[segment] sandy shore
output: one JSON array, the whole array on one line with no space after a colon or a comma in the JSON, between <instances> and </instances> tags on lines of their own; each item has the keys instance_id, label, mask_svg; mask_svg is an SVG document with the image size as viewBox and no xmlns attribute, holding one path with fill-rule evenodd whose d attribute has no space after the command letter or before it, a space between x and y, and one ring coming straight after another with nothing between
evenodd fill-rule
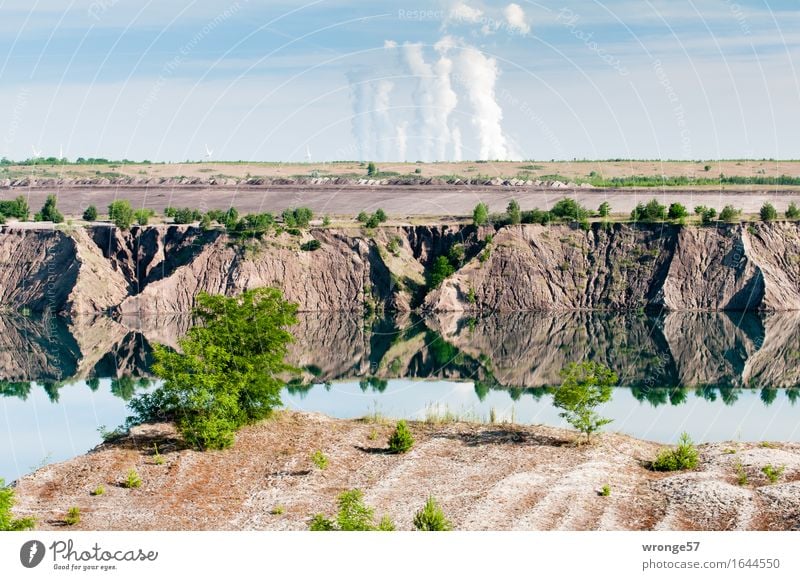
<instances>
[{"instance_id":1,"label":"sandy shore","mask_svg":"<svg viewBox=\"0 0 800 580\"><path fill-rule=\"evenodd\" d=\"M386 454L384 445L393 425L385 422L338 420L315 414L280 412L274 419L241 430L233 448L220 452L201 453L183 448L170 425L143 426L118 443L103 445L86 455L41 469L17 482L17 515L37 517L39 529L63 529L62 519L70 507L79 506L82 518L77 530L304 530L313 513L334 514L339 492L359 487L378 516L388 514L400 529L412 529L412 517L430 494L436 497L457 530L800 530L800 444L733 443L700 445L700 465L695 471L663 474L648 470L645 463L654 458L661 445L613 433L602 434L593 445L575 446L573 432L548 427L457 423L411 423L417 445L405 455ZM760 469L767 464L786 467L777 484L770 484ZM141 489L126 489L119 484L133 467L143 479ZM309 456L319 448L330 460L325 471L315 467ZM737 470L747 473L748 484L738 485ZM164 460L161 465L153 458L155 442ZM612 495L603 498L597 492L608 484ZM100 496L90 494L101 484L106 492Z\"/></svg>"}]
</instances>

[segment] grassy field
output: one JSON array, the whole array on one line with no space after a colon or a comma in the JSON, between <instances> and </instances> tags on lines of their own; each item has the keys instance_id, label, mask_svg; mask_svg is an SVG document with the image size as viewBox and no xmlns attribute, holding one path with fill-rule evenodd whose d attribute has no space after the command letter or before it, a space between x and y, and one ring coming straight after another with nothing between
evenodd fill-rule
<instances>
[{"instance_id":1,"label":"grassy field","mask_svg":"<svg viewBox=\"0 0 800 580\"><path fill-rule=\"evenodd\" d=\"M800 186L800 161L749 160L701 161L649 161L608 160L604 161L564 161L556 162L538 161L508 162L378 163L378 177L402 176L487 178L558 179L609 187L695 186L706 187L733 185L747 187ZM367 164L356 162L315 163L279 163L221 162L160 164L104 162L100 163L70 164L0 165L0 179L29 177L50 178L182 177L191 178L303 177L318 176L367 177Z\"/></svg>"}]
</instances>

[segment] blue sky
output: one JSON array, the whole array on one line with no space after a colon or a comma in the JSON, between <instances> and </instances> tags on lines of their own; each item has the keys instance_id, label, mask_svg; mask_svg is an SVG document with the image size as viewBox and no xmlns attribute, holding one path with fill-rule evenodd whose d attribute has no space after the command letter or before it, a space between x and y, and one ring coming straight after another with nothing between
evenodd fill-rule
<instances>
[{"instance_id":1,"label":"blue sky","mask_svg":"<svg viewBox=\"0 0 800 580\"><path fill-rule=\"evenodd\" d=\"M131 0L0 0L0 156L27 158L36 149L46 155L87 156L178 161L203 158L207 144L217 159L293 161L367 158L404 160L503 157L526 159L617 158L800 158L800 77L795 63L800 52L800 8L791 0L562 0L550 2L454 0L446 2L254 1L135 2Z\"/></svg>"}]
</instances>

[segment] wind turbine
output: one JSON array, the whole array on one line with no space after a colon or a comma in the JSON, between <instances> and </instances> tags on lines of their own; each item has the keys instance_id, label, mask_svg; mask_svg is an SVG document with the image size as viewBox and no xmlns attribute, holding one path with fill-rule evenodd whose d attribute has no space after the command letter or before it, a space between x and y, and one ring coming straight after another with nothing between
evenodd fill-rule
<instances>
[{"instance_id":1,"label":"wind turbine","mask_svg":"<svg viewBox=\"0 0 800 580\"><path fill-rule=\"evenodd\" d=\"M312 157L309 144L306 147L306 160L309 165L312 161Z\"/></svg>"},{"instance_id":2,"label":"wind turbine","mask_svg":"<svg viewBox=\"0 0 800 580\"><path fill-rule=\"evenodd\" d=\"M210 150L207 144L205 146L206 151L206 155L205 157L207 161L211 161L210 160L213 154L213 150L211 148Z\"/></svg>"},{"instance_id":3,"label":"wind turbine","mask_svg":"<svg viewBox=\"0 0 800 580\"><path fill-rule=\"evenodd\" d=\"M39 149L38 151L34 145L32 145L31 148L33 153L34 159L37 159L41 157L42 152Z\"/></svg>"}]
</instances>

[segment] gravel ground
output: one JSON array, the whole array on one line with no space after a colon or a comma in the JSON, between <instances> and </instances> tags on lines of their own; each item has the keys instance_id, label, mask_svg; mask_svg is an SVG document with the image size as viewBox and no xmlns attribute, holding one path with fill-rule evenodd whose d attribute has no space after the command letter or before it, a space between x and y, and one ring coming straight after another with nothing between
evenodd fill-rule
<instances>
[{"instance_id":1,"label":"gravel ground","mask_svg":"<svg viewBox=\"0 0 800 580\"><path fill-rule=\"evenodd\" d=\"M233 448L220 452L201 453L182 448L171 425L142 426L121 442L103 445L87 455L41 469L17 482L17 515L37 517L39 529L60 529L68 508L80 507L82 520L74 529L93 530L303 530L314 513L334 514L338 493L359 487L378 517L388 513L399 529L412 529L412 517L430 494L436 497L457 530L728 530L783 530L800 528L800 444L712 444L700 446L701 462L696 471L671 474L654 473L645 467L661 446L615 433L602 434L592 445L575 446L573 432L548 427L457 423L435 424L411 423L416 443L407 455L387 455L384 444L393 426L384 422L336 420L320 415L285 411L269 421L242 429ZM760 470L765 465L786 466L778 483L770 485ZM119 484L133 467L144 481L140 489L126 489ZM309 456L319 448L330 460L326 470L316 469ZM748 485L737 485L738 465L748 474ZM164 458L163 465L154 461L154 443ZM603 498L597 493L607 483L612 495ZM105 487L104 495L90 495L99 484Z\"/></svg>"}]
</instances>

